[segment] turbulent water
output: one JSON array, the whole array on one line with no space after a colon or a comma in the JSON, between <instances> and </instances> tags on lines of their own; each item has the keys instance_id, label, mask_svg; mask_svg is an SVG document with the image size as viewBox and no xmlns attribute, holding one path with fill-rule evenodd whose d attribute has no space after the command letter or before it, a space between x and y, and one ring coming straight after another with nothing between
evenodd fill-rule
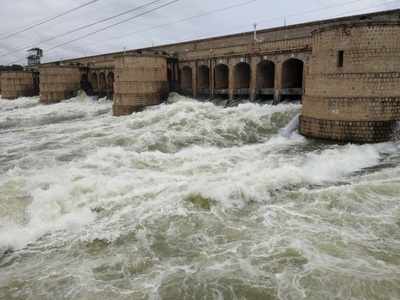
<instances>
[{"instance_id":1,"label":"turbulent water","mask_svg":"<svg viewBox=\"0 0 400 300\"><path fill-rule=\"evenodd\" d=\"M291 131L296 121L281 131L300 112L300 106L292 104L274 106L246 103L230 109L173 95L167 103L127 117L115 118L111 116L111 103L107 101L94 102L87 98L77 98L49 106L40 105L37 98L23 98L13 101L0 100L0 299L227 299L333 299L400 299L400 143L395 142L373 145L339 145L308 140Z\"/></svg>"}]
</instances>

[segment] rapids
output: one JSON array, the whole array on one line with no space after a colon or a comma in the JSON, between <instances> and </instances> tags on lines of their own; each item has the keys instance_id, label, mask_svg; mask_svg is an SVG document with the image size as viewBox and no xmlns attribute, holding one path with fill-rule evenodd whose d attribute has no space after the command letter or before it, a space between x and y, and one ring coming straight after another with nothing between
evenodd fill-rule
<instances>
[{"instance_id":1,"label":"rapids","mask_svg":"<svg viewBox=\"0 0 400 300\"><path fill-rule=\"evenodd\" d=\"M116 299L266 299L309 300L350 299L355 300L400 299L400 142L371 145L340 145L305 139L294 131L301 105L285 104L275 106L244 103L236 107L226 108L172 94L168 103L125 117L111 117L111 102L104 100L96 102L82 96L50 106L39 105L38 98L21 98L14 101L0 100L0 299Z\"/></svg>"}]
</instances>

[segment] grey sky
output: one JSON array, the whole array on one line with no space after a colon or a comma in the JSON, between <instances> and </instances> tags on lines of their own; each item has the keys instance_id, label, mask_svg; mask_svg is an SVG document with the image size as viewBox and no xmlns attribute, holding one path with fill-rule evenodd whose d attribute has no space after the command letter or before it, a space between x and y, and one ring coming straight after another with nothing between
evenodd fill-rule
<instances>
[{"instance_id":1,"label":"grey sky","mask_svg":"<svg viewBox=\"0 0 400 300\"><path fill-rule=\"evenodd\" d=\"M7 64L23 58L27 53L15 50L27 46L38 46L45 50L45 61L47 61L98 54L114 51L157 45L251 30L253 23L257 22L260 29L283 25L285 17L288 25L308 21L396 8L400 8L400 0L277 0L273 1L261 0L236 8L172 25L160 27L150 31L145 29L162 24L171 23L184 18L240 3L248 2L250 0L180 0L176 3L152 13L87 38L50 51L46 51L54 46L74 39L93 31L144 11L148 8L99 25L55 40L44 44L37 43L75 28L144 4L151 0L99 0L97 3L47 24L0 42L0 64ZM55 15L89 1L90 0L2 0L0 15L1 24L0 29L0 37L16 31L41 20ZM161 3L166 3L171 0L165 0ZM26 63L23 59L20 63Z\"/></svg>"}]
</instances>

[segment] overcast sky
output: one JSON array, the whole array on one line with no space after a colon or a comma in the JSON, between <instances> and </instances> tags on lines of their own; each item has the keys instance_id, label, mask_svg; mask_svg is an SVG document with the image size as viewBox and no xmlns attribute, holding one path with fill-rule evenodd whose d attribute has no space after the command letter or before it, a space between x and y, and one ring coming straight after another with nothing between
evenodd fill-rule
<instances>
[{"instance_id":1,"label":"overcast sky","mask_svg":"<svg viewBox=\"0 0 400 300\"><path fill-rule=\"evenodd\" d=\"M40 42L81 26L86 25L147 3L153 0L100 0L88 6L63 17L7 39L1 39L9 34L23 29L44 19L49 18L90 1L91 0L2 0L0 15L1 24L0 29L0 64L8 64L13 63L24 58L26 54L22 49L27 49L31 47L42 47L45 52L45 61L49 61L104 53L144 47L252 30L253 23L258 23L259 28L269 28L283 25L286 19L286 24L294 24L309 21L390 9L400 8L400 0L247 0L180 0L170 5L79 41L73 42L51 50L53 47L75 39L114 23L147 11L173 0L163 0L153 5L113 20L67 35L46 43ZM177 23L179 20L200 14L205 16ZM225 10L221 9L237 4L237 7ZM216 10L220 10L212 14L206 14ZM25 63L24 59L17 63Z\"/></svg>"}]
</instances>

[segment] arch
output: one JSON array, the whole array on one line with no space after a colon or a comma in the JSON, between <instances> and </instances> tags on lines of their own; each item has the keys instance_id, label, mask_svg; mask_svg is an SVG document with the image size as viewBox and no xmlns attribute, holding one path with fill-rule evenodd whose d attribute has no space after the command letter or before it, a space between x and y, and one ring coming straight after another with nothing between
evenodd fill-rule
<instances>
[{"instance_id":1,"label":"arch","mask_svg":"<svg viewBox=\"0 0 400 300\"><path fill-rule=\"evenodd\" d=\"M275 85L275 65L272 61L264 60L257 65L257 88L258 90L267 89L274 89Z\"/></svg>"},{"instance_id":2,"label":"arch","mask_svg":"<svg viewBox=\"0 0 400 300\"><path fill-rule=\"evenodd\" d=\"M89 80L88 78L88 74L85 73L81 75L80 87L88 96L92 96L93 94L93 89L92 84Z\"/></svg>"},{"instance_id":3,"label":"arch","mask_svg":"<svg viewBox=\"0 0 400 300\"><path fill-rule=\"evenodd\" d=\"M251 68L249 64L244 62L243 62L236 64L234 71L234 85L235 89L248 89L250 88Z\"/></svg>"},{"instance_id":4,"label":"arch","mask_svg":"<svg viewBox=\"0 0 400 300\"><path fill-rule=\"evenodd\" d=\"M88 80L88 76L85 72L84 74L82 74L81 78L81 82L87 82Z\"/></svg>"},{"instance_id":5,"label":"arch","mask_svg":"<svg viewBox=\"0 0 400 300\"><path fill-rule=\"evenodd\" d=\"M303 87L303 75L304 65L303 61L302 61L298 59L292 58L285 61L282 66L282 87L285 89L302 89Z\"/></svg>"},{"instance_id":6,"label":"arch","mask_svg":"<svg viewBox=\"0 0 400 300\"><path fill-rule=\"evenodd\" d=\"M215 89L218 90L228 89L229 87L229 68L227 65L223 64L217 64L214 70L215 73L214 84Z\"/></svg>"},{"instance_id":7,"label":"arch","mask_svg":"<svg viewBox=\"0 0 400 300\"><path fill-rule=\"evenodd\" d=\"M92 73L91 78L91 83L94 91L97 91L98 89L98 78L96 73Z\"/></svg>"},{"instance_id":8,"label":"arch","mask_svg":"<svg viewBox=\"0 0 400 300\"><path fill-rule=\"evenodd\" d=\"M182 69L181 74L181 88L183 92L192 92L193 88L192 83L192 68L188 66L184 66Z\"/></svg>"},{"instance_id":9,"label":"arch","mask_svg":"<svg viewBox=\"0 0 400 300\"><path fill-rule=\"evenodd\" d=\"M167 78L170 91L173 91L175 89L174 82L173 73L172 69L170 65L168 65L167 70Z\"/></svg>"},{"instance_id":10,"label":"arch","mask_svg":"<svg viewBox=\"0 0 400 300\"><path fill-rule=\"evenodd\" d=\"M107 86L105 73L103 72L102 71L99 75L99 81L98 83L99 87L99 91L102 97L103 96L106 91Z\"/></svg>"},{"instance_id":11,"label":"arch","mask_svg":"<svg viewBox=\"0 0 400 300\"><path fill-rule=\"evenodd\" d=\"M168 66L167 71L167 78L168 82L171 82L173 79L172 73L172 69Z\"/></svg>"},{"instance_id":12,"label":"arch","mask_svg":"<svg viewBox=\"0 0 400 300\"><path fill-rule=\"evenodd\" d=\"M114 74L113 72L109 72L107 75L107 88L111 90L113 90L114 84Z\"/></svg>"},{"instance_id":13,"label":"arch","mask_svg":"<svg viewBox=\"0 0 400 300\"><path fill-rule=\"evenodd\" d=\"M198 87L200 91L202 90L209 89L209 77L210 79L209 72L209 67L205 65L201 65L199 68L198 73Z\"/></svg>"}]
</instances>

